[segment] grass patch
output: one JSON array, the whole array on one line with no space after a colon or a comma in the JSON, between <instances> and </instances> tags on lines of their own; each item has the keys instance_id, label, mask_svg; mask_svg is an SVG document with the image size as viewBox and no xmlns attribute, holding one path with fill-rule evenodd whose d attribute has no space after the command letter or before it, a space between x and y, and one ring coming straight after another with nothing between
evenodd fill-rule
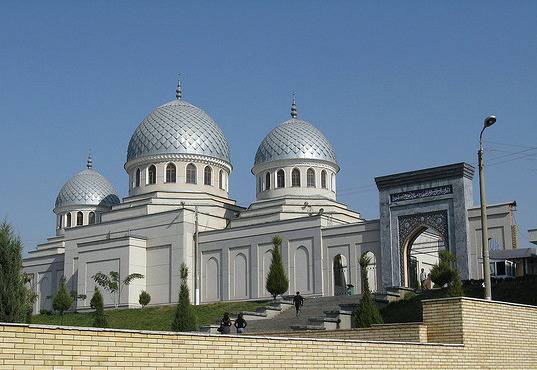
<instances>
[{"instance_id":1,"label":"grass patch","mask_svg":"<svg viewBox=\"0 0 537 370\"><path fill-rule=\"evenodd\" d=\"M105 310L110 328L127 329L148 330L169 331L174 317L176 305L167 305L169 306L148 307L137 309L121 309ZM256 308L265 306L268 301L253 301L251 302L223 302L194 306L194 310L197 316L199 325L215 324L223 315L226 311L232 314L244 311L255 311ZM93 312L84 313L74 312L64 314L64 325L71 326L91 327L94 319ZM60 319L59 314L41 314L32 316L32 324L59 325Z\"/></svg>"}]
</instances>

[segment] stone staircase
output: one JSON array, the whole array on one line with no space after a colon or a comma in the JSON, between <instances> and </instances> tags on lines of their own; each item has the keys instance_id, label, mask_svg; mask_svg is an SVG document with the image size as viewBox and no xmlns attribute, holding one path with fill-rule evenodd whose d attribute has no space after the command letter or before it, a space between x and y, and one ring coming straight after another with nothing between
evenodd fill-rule
<instances>
[{"instance_id":1,"label":"stone staircase","mask_svg":"<svg viewBox=\"0 0 537 370\"><path fill-rule=\"evenodd\" d=\"M305 298L299 317L296 317L295 309L292 303L292 296L285 297L287 299L276 301L265 307L257 309L256 312L242 312L248 324L247 329L247 333L257 333L296 330L324 330L347 329L351 329L351 315L354 308L359 302L361 298L360 294L354 295L347 295L319 297L309 297ZM383 292L374 294L377 305L381 307L394 300L398 300L400 296L399 292ZM218 323L200 328L203 331L209 333L217 333ZM234 320L235 316L230 319Z\"/></svg>"}]
</instances>

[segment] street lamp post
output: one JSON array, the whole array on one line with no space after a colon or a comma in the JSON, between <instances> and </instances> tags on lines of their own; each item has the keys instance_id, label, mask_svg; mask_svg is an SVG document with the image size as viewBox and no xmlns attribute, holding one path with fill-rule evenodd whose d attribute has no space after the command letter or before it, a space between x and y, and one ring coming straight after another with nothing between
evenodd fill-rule
<instances>
[{"instance_id":1,"label":"street lamp post","mask_svg":"<svg viewBox=\"0 0 537 370\"><path fill-rule=\"evenodd\" d=\"M485 300L491 300L491 287L490 266L489 259L488 236L488 228L486 202L485 189L484 169L483 148L482 138L485 129L493 125L496 121L496 116L487 116L484 121L484 125L480 133L480 145L478 153L479 180L480 190L481 214L482 242L483 266L485 289Z\"/></svg>"}]
</instances>

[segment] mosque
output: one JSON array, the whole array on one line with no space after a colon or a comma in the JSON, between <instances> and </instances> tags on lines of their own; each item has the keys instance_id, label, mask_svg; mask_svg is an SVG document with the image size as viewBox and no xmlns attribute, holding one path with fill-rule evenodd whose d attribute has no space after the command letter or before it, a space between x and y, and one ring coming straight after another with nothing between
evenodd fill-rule
<instances>
[{"instance_id":1,"label":"mosque","mask_svg":"<svg viewBox=\"0 0 537 370\"><path fill-rule=\"evenodd\" d=\"M229 198L229 176L233 169L228 142L220 127L206 112L183 99L180 83L176 91L176 99L157 107L136 128L129 142L124 170L128 173L128 196L121 200L112 184L95 169L90 156L85 169L72 176L60 190L53 211L57 218L55 234L30 252L24 260L24 269L32 278L31 285L38 295L33 311L50 310L61 276L65 277L69 289L87 297L77 299L76 309L88 309L95 285L92 277L95 273L115 271L123 278L132 273L141 273L145 278L135 280L121 291L119 305L123 307L139 307L138 296L143 289L151 295L151 304L162 305L177 302L180 282L179 267L184 261L189 269L189 285L194 303L268 298L265 281L271 261L272 237L282 236L282 255L289 279L289 293L299 291L305 296L345 294L348 284L361 291L359 258L365 253L372 258L367 272L372 290L382 291L392 287L412 287L421 268L429 271L443 248L455 253L459 270L464 279L482 277L480 211L474 204L472 189L473 167L466 162L379 177L375 179L379 192L380 219L367 220L337 200L337 176L340 170L334 147L314 125L299 118L294 98L291 107L291 118L275 127L260 143L251 170L255 178L256 200L246 208ZM489 234L497 247L503 251L517 248L516 226L513 222L514 201L488 206ZM105 304L113 305L113 297L105 292Z\"/></svg>"}]
</instances>

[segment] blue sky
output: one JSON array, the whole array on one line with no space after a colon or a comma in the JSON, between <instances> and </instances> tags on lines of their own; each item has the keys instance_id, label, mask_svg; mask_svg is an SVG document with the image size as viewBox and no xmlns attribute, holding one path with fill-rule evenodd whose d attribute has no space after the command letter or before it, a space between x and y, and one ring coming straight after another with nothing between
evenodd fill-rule
<instances>
[{"instance_id":1,"label":"blue sky","mask_svg":"<svg viewBox=\"0 0 537 370\"><path fill-rule=\"evenodd\" d=\"M378 198L373 178L380 175L463 161L475 164L479 132L484 116L496 113L499 122L486 132L488 203L517 200L522 245L528 245L526 229L537 227L537 203L534 190L537 173L537 67L537 1L373 1L369 2L347 1L221 1L193 2L157 1L105 2L5 2L0 7L0 106L1 144L0 215L13 223L28 250L54 234L55 219L52 210L57 192L68 178L84 167L88 149L92 149L95 168L109 178L123 197L127 194L127 177L123 169L129 137L139 123L155 107L173 98L178 71L184 74L184 98L207 111L219 123L230 142L234 172L230 180L231 196L244 206L255 198L255 181L250 171L258 144L271 129L289 117L291 91L296 91L299 115L321 129L335 147L342 170L338 178L338 199L368 218L378 218ZM477 205L479 192L475 181L474 194Z\"/></svg>"}]
</instances>

